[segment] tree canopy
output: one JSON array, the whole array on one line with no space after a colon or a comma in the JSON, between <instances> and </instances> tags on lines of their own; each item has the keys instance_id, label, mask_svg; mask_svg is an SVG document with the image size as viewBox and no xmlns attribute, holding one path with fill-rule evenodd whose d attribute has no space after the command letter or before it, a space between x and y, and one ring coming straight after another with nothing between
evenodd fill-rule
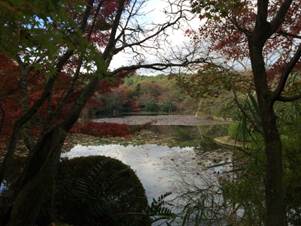
<instances>
[{"instance_id":1,"label":"tree canopy","mask_svg":"<svg viewBox=\"0 0 301 226\"><path fill-rule=\"evenodd\" d=\"M192 9L204 22L203 26L195 34L194 41L200 41L199 37L207 37L207 40L210 44L210 50L222 55L227 60L233 59L235 63L241 60L246 60L251 67L253 76L253 80L256 93L258 109L258 114L260 117L259 131L262 131L262 135L264 139L266 163L265 176L265 197L266 211L265 224L273 226L278 225L286 225L286 207L283 180L283 164L282 145L281 140L277 126L274 104L277 101L292 101L301 98L299 91L294 96L285 96L286 86L291 77L292 73L300 64L301 51L300 34L301 25L300 8L300 1L296 0L274 1L265 0L261 1L197 1L192 1Z\"/></svg>"}]
</instances>

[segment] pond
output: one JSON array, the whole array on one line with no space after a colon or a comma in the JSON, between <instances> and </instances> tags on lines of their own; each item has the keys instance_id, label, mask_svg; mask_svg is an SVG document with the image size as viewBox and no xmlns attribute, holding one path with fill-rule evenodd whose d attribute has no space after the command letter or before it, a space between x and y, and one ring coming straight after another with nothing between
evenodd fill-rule
<instances>
[{"instance_id":1,"label":"pond","mask_svg":"<svg viewBox=\"0 0 301 226\"><path fill-rule=\"evenodd\" d=\"M217 177L222 171L228 168L220 165L232 159L230 153L222 152L213 152L209 154L200 156L196 154L194 147L171 147L155 144L135 145L128 145L108 144L110 145L86 146L77 145L69 152L62 154L62 157L73 158L83 156L94 156L101 155L115 158L130 166L134 170L141 181L145 189L147 197L149 202L163 194L171 192L174 193L168 198L172 199L186 190L188 186L201 187L205 185L205 183L216 183ZM212 167L213 164L217 167Z\"/></svg>"},{"instance_id":2,"label":"pond","mask_svg":"<svg viewBox=\"0 0 301 226\"><path fill-rule=\"evenodd\" d=\"M185 194L203 189L215 187L218 183L223 171L231 171L232 152L212 142L212 137L224 135L228 122L213 120L209 118L200 118L190 115L172 115L138 116L136 115L117 118L108 118L96 119L97 122L120 123L124 123L130 126L142 125L146 123L151 124L146 129L133 136L127 141L116 142L113 139L114 144L109 142L96 145L82 144L80 142L68 152L62 154L62 158L73 158L87 156L94 156L101 155L117 159L128 165L135 171L143 186L149 203L166 193L172 193L165 200L172 205L171 209L180 216L184 206L190 198ZM172 225L181 225L181 219L177 218L178 222L173 222Z\"/></svg>"},{"instance_id":3,"label":"pond","mask_svg":"<svg viewBox=\"0 0 301 226\"><path fill-rule=\"evenodd\" d=\"M149 133L140 133L141 137L146 141L145 145L140 143L135 145L134 136L128 143L110 144L110 143L94 145L83 145L82 141L78 139L78 144L74 146L71 150L62 154L61 158L72 158L88 156L105 156L117 159L128 165L135 171L143 186L149 203L160 196L167 193L173 193L167 197L167 201L173 205L173 211L179 213L184 203L182 195L193 190L203 188L217 184L220 175L225 171L231 170L231 164L232 156L231 152L209 142L207 136L214 136L225 133L221 125L211 124L207 124L199 126L189 126L184 123L180 125L170 125L172 120L169 117L168 122L161 121L160 125L154 125L149 127L147 131L157 135L148 140ZM0 186L0 193L8 187L5 183ZM167 137L174 141L172 143ZM173 223L172 225L181 225ZM203 142L204 137L206 142ZM73 145L77 143L72 142Z\"/></svg>"},{"instance_id":4,"label":"pond","mask_svg":"<svg viewBox=\"0 0 301 226\"><path fill-rule=\"evenodd\" d=\"M85 143L83 139L73 140L70 144L71 150L62 154L61 158L72 158L88 156L105 156L117 159L128 165L134 170L144 187L149 204L155 199L167 193L171 193L165 200L172 205L173 212L180 213L181 209L187 200L183 195L194 190L205 188L217 184L222 173L231 169L231 164L224 165L224 163L231 163L232 156L230 152L211 142L209 137L219 136L225 133L225 127L223 122L216 122L212 120L198 119L193 116L129 116L121 119L126 120L127 124L131 125L135 123L138 125L151 121L152 125L142 130L130 137L124 140L120 140L112 138L108 139L106 143L97 142ZM0 193L6 190L9 184L2 184L0 187ZM110 119L113 120L121 120L120 118ZM180 225L174 223L171 225Z\"/></svg>"}]
</instances>

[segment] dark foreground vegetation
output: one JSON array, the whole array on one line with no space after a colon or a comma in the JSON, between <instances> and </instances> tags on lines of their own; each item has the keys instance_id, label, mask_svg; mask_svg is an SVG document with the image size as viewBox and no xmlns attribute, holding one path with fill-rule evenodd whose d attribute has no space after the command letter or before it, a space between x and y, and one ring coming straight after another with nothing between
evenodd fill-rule
<instances>
[{"instance_id":1,"label":"dark foreground vegetation","mask_svg":"<svg viewBox=\"0 0 301 226\"><path fill-rule=\"evenodd\" d=\"M70 160L63 160L60 165L55 187L49 191L36 224L43 226L48 225L52 222L63 222L72 225L84 226L87 225L95 226L100 225L131 225L135 226L146 225L150 225L150 219L148 215L147 202L143 187L134 172L129 167L114 159L100 156L96 157L77 158Z\"/></svg>"}]
</instances>

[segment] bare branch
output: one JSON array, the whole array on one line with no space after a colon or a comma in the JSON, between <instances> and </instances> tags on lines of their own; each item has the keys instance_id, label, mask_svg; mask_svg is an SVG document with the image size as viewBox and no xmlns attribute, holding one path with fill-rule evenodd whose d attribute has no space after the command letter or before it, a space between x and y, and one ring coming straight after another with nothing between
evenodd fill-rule
<instances>
[{"instance_id":1,"label":"bare branch","mask_svg":"<svg viewBox=\"0 0 301 226\"><path fill-rule=\"evenodd\" d=\"M139 69L151 69L161 71L171 67L184 67L192 64L207 63L208 63L207 59L203 58L199 59L198 59L191 61L185 60L184 62L172 63L173 62L159 63L143 64L139 64L121 67L113 71L112 70L112 74L118 74L119 72L126 71L131 71Z\"/></svg>"},{"instance_id":2,"label":"bare branch","mask_svg":"<svg viewBox=\"0 0 301 226\"><path fill-rule=\"evenodd\" d=\"M114 49L116 42L115 43L116 38L115 38L118 28L124 7L126 1L125 0L121 0L123 1L120 1L117 11L112 27L111 32L108 43L103 53L104 60L105 59L109 58L110 59L113 57L109 56L112 54L112 50Z\"/></svg>"},{"instance_id":3,"label":"bare branch","mask_svg":"<svg viewBox=\"0 0 301 226\"><path fill-rule=\"evenodd\" d=\"M115 40L116 43L119 40L123 37L124 37L125 33L128 28L128 26L132 17L137 14L139 10L142 6L142 5L141 3L139 7L137 7L139 8L135 10L136 3L137 5L138 0L135 0L132 5L131 9L129 10L129 14L124 25L121 29L120 33L119 34ZM135 11L134 13L134 9ZM124 41L125 43L125 40Z\"/></svg>"},{"instance_id":4,"label":"bare branch","mask_svg":"<svg viewBox=\"0 0 301 226\"><path fill-rule=\"evenodd\" d=\"M143 39L137 41L132 43L124 43L121 47L117 48L114 50L114 54L116 54L120 52L126 48L130 48L134 46L140 46L147 41L152 39L152 38L156 37L165 31L166 31L167 28L171 27L176 24L178 23L178 22L182 17L182 15L179 15L174 21L170 22L168 22L162 25L157 31L152 34L151 34Z\"/></svg>"}]
</instances>

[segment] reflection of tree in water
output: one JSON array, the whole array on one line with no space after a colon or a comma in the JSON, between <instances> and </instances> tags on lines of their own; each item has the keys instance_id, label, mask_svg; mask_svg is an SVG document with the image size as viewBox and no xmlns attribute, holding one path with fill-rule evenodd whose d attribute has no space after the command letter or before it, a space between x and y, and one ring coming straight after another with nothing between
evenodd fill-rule
<instances>
[{"instance_id":1,"label":"reflection of tree in water","mask_svg":"<svg viewBox=\"0 0 301 226\"><path fill-rule=\"evenodd\" d=\"M213 150L209 152L203 149L200 154L200 149L194 157L189 156L188 158L184 157L180 160L176 161L171 161L167 166L169 170L175 173L175 188L176 188L170 201L173 205L178 218L175 222L175 225L225 225L226 221L234 216L234 212L233 207L229 207L223 198L221 182L227 177L228 177L232 167L231 157L231 153L221 149Z\"/></svg>"},{"instance_id":2,"label":"reflection of tree in water","mask_svg":"<svg viewBox=\"0 0 301 226\"><path fill-rule=\"evenodd\" d=\"M209 182L200 186L194 186L187 184L186 192L184 192L177 197L181 201L179 202L181 210L180 216L182 219L182 225L224 225L228 214L228 208L225 204L223 198L221 188L218 184L214 184Z\"/></svg>"}]
</instances>

